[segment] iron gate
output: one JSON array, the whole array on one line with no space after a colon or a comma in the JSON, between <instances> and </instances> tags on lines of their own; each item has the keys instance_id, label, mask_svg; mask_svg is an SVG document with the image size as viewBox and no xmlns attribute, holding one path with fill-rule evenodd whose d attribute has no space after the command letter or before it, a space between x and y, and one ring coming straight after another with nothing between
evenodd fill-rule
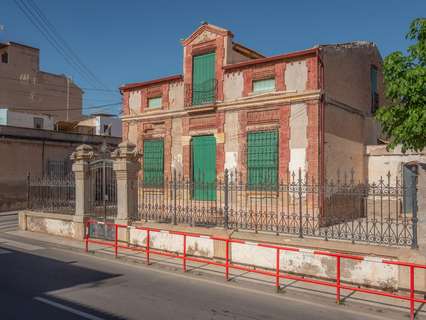
<instances>
[{"instance_id":1,"label":"iron gate","mask_svg":"<svg viewBox=\"0 0 426 320\"><path fill-rule=\"evenodd\" d=\"M93 237L108 239L114 239L115 235L115 229L110 227L117 215L117 182L115 173L113 169L113 160L105 158L97 160L90 163L89 171L90 177L89 181L90 185L89 192L90 214L93 219L101 223L91 225L90 232L90 236Z\"/></svg>"}]
</instances>

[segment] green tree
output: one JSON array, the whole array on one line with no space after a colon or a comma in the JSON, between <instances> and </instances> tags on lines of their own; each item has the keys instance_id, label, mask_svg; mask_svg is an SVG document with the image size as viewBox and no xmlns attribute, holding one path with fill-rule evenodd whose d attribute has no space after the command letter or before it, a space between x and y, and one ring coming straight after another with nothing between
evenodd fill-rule
<instances>
[{"instance_id":1,"label":"green tree","mask_svg":"<svg viewBox=\"0 0 426 320\"><path fill-rule=\"evenodd\" d=\"M422 151L426 146L426 18L418 18L413 20L406 38L414 42L408 47L406 55L399 51L392 53L384 59L384 78L386 87L387 105L379 109L376 114L376 118L381 125L384 133L390 141L389 148L392 149L397 145L401 144L403 152L407 150Z\"/></svg>"}]
</instances>

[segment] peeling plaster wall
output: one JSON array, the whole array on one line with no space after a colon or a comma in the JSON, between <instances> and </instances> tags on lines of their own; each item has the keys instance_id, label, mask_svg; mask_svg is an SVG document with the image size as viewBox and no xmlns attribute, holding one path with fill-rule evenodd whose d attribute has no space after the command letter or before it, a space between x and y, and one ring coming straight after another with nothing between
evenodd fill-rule
<instances>
[{"instance_id":1,"label":"peeling plaster wall","mask_svg":"<svg viewBox=\"0 0 426 320\"><path fill-rule=\"evenodd\" d=\"M227 169L231 172L237 170L238 158L238 150L239 146L238 141L239 141L238 137L239 133L239 120L238 111L231 112L225 112L225 122L224 126L225 136L225 169Z\"/></svg>"},{"instance_id":2,"label":"peeling plaster wall","mask_svg":"<svg viewBox=\"0 0 426 320\"><path fill-rule=\"evenodd\" d=\"M286 65L285 76L285 82L286 90L291 91L302 91L306 90L306 86L308 78L308 70L307 65L305 60L300 61L292 62Z\"/></svg>"},{"instance_id":3,"label":"peeling plaster wall","mask_svg":"<svg viewBox=\"0 0 426 320\"><path fill-rule=\"evenodd\" d=\"M308 142L307 137L307 129L308 121L307 106L303 102L298 104L292 104L290 110L290 159L289 168L290 172L296 172L301 168L303 173L307 169L306 162L306 150Z\"/></svg>"},{"instance_id":4,"label":"peeling plaster wall","mask_svg":"<svg viewBox=\"0 0 426 320\"><path fill-rule=\"evenodd\" d=\"M225 74L224 81L224 100L227 101L234 100L242 97L244 84L243 76L243 72L232 72L234 73L229 73Z\"/></svg>"},{"instance_id":5,"label":"peeling plaster wall","mask_svg":"<svg viewBox=\"0 0 426 320\"><path fill-rule=\"evenodd\" d=\"M179 82L176 82L170 83L169 88L169 108L174 110L183 109L184 107L184 85L183 81Z\"/></svg>"},{"instance_id":6,"label":"peeling plaster wall","mask_svg":"<svg viewBox=\"0 0 426 320\"><path fill-rule=\"evenodd\" d=\"M128 140L128 141L136 145L137 145L138 135L138 127L137 123L131 122L129 123Z\"/></svg>"},{"instance_id":7,"label":"peeling plaster wall","mask_svg":"<svg viewBox=\"0 0 426 320\"><path fill-rule=\"evenodd\" d=\"M56 219L51 219L38 217L28 216L27 219L27 230L29 231L45 233L55 235L66 237L73 238L75 237L75 233L74 228L72 221L67 221Z\"/></svg>"},{"instance_id":8,"label":"peeling plaster wall","mask_svg":"<svg viewBox=\"0 0 426 320\"><path fill-rule=\"evenodd\" d=\"M183 156L182 133L182 119L180 118L174 118L172 121L172 135L171 133L172 141L172 145L171 149L172 159L171 165L172 169L176 169L177 174L181 173L182 175L183 171Z\"/></svg>"},{"instance_id":9,"label":"peeling plaster wall","mask_svg":"<svg viewBox=\"0 0 426 320\"><path fill-rule=\"evenodd\" d=\"M183 253L183 236L179 235L173 235L161 232L150 232L150 248L168 251L178 253ZM214 241L209 239L201 238L188 237L186 243L187 254L195 256L213 258L214 254ZM146 245L147 237L147 231L130 228L130 243L136 245Z\"/></svg>"},{"instance_id":10,"label":"peeling plaster wall","mask_svg":"<svg viewBox=\"0 0 426 320\"><path fill-rule=\"evenodd\" d=\"M357 261L343 260L341 266L341 274L342 280L364 285L377 286L383 288L397 288L398 284L398 267L393 265L387 265L375 262L373 261L377 258L371 257L369 261ZM336 263L335 258L331 257L314 255L312 252L298 252L282 251L280 254L280 270L286 272L290 272L334 279L336 275ZM272 269L276 268L276 250L250 245L233 243L231 249L231 254L233 262L254 265Z\"/></svg>"},{"instance_id":11,"label":"peeling plaster wall","mask_svg":"<svg viewBox=\"0 0 426 320\"><path fill-rule=\"evenodd\" d=\"M141 91L131 91L129 94L129 103L130 113L139 114L141 109Z\"/></svg>"},{"instance_id":12,"label":"peeling plaster wall","mask_svg":"<svg viewBox=\"0 0 426 320\"><path fill-rule=\"evenodd\" d=\"M379 259L374 257L370 257L365 261L342 261L341 270L342 280L364 285L377 286L383 288L398 288L398 266L381 264L374 261ZM325 278L334 279L336 275L336 265L335 258L315 255L307 250L299 252L293 252L285 251L280 253L280 270L287 272L310 275ZM233 262L267 268L274 269L276 261L276 249L264 248L252 245L233 243L230 246L231 258ZM179 253L183 253L183 236L170 234L166 232L150 232L150 248ZM187 244L186 251L190 255L213 258L215 241L207 238L199 238L187 237ZM130 243L136 245L145 246L147 239L147 231L130 228Z\"/></svg>"}]
</instances>

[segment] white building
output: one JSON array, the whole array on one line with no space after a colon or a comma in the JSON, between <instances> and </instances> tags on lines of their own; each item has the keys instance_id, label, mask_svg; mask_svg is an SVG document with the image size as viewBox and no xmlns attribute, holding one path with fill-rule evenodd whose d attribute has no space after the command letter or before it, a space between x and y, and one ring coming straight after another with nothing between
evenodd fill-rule
<instances>
[{"instance_id":1,"label":"white building","mask_svg":"<svg viewBox=\"0 0 426 320\"><path fill-rule=\"evenodd\" d=\"M12 111L6 108L0 108L0 125L4 125L18 127L31 128L49 130L54 130L54 124L55 122L53 117L48 115L37 114L33 114L20 112Z\"/></svg>"},{"instance_id":2,"label":"white building","mask_svg":"<svg viewBox=\"0 0 426 320\"><path fill-rule=\"evenodd\" d=\"M81 121L76 125L81 129L86 132L96 135L101 135L117 137L122 137L122 129L121 120L116 116L109 114L92 114L90 118Z\"/></svg>"}]
</instances>

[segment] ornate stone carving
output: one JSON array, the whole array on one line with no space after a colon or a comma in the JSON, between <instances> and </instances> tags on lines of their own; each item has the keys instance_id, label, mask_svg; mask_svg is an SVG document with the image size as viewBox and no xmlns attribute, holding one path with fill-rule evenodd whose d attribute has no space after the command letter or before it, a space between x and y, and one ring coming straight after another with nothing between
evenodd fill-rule
<instances>
[{"instance_id":1,"label":"ornate stone carving","mask_svg":"<svg viewBox=\"0 0 426 320\"><path fill-rule=\"evenodd\" d=\"M136 149L136 145L128 141L122 141L118 146L118 148L111 153L111 158L115 160L123 159L128 160L132 160L136 161L141 157L141 153Z\"/></svg>"},{"instance_id":2,"label":"ornate stone carving","mask_svg":"<svg viewBox=\"0 0 426 320\"><path fill-rule=\"evenodd\" d=\"M76 151L71 154L70 159L74 161L88 161L94 158L95 156L95 154L92 147L88 145L84 144L82 144L76 148Z\"/></svg>"}]
</instances>

